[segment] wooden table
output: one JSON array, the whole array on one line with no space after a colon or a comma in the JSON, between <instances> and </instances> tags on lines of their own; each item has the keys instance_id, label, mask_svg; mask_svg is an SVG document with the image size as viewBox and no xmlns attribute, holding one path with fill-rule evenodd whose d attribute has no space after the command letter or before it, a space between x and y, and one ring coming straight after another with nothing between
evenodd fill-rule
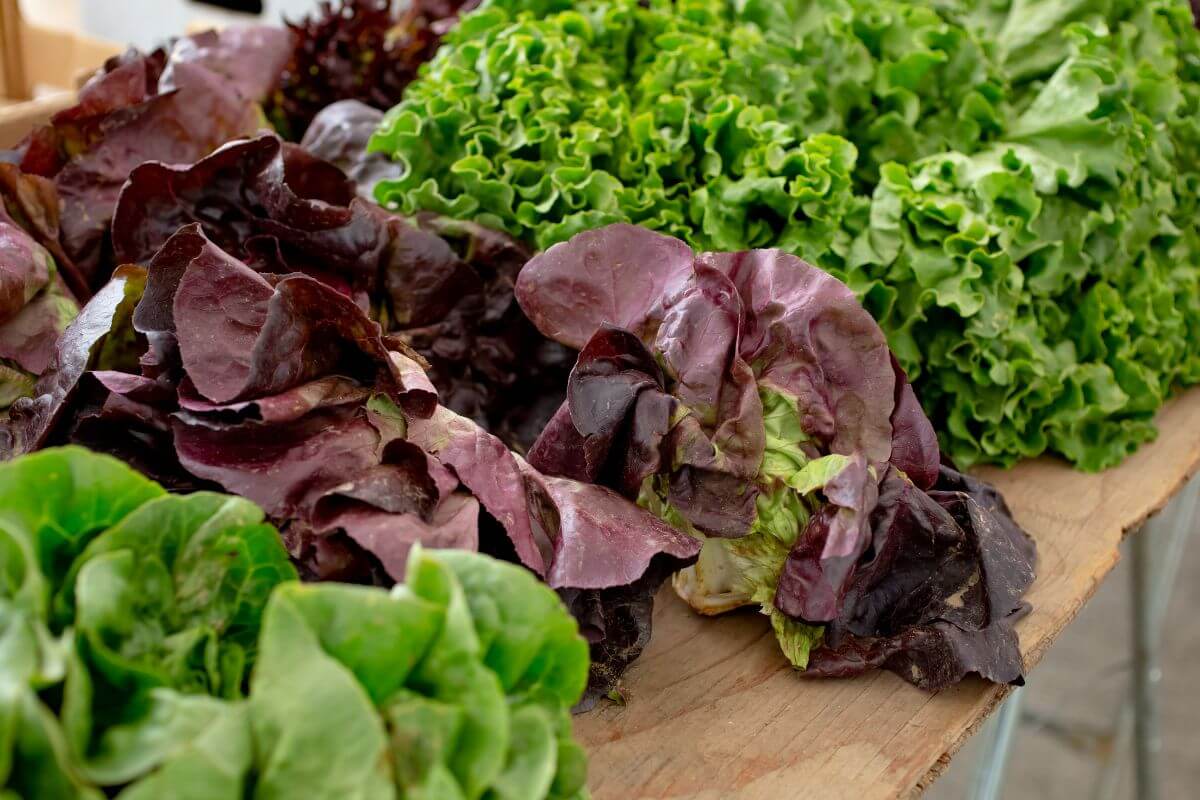
<instances>
[{"instance_id":1,"label":"wooden table","mask_svg":"<svg viewBox=\"0 0 1200 800\"><path fill-rule=\"evenodd\" d=\"M626 675L627 706L608 704L575 719L576 732L591 754L590 784L595 800L758 798L769 800L844 798L865 800L911 796L929 785L1011 689L972 679L936 695L924 693L886 671L848 680L804 680L789 668L764 617L749 611L711 620L694 615L666 586L657 601L652 642ZM1009 471L986 469L979 474L1001 487L1017 519L1036 540L1039 548L1038 576L1028 595L1035 611L1017 626L1027 669L1032 670L1061 631L1072 620L1118 561L1120 540L1166 504L1200 465L1200 391L1197 387L1173 401L1159 414L1160 437L1115 468L1100 474L1082 474L1051 458L1026 462Z\"/></svg>"}]
</instances>

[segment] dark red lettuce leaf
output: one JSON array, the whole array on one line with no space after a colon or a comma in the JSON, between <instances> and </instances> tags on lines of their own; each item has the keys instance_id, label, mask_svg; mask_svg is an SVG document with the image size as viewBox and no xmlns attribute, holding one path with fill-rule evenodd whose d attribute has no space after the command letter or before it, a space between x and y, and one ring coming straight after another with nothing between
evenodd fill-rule
<instances>
[{"instance_id":1,"label":"dark red lettuce leaf","mask_svg":"<svg viewBox=\"0 0 1200 800\"><path fill-rule=\"evenodd\" d=\"M217 487L256 501L279 526L303 576L390 584L402 577L411 545L478 549L481 529L501 532L513 557L556 588L624 597L623 604L646 602L666 571L694 561L700 543L604 487L541 474L475 422L441 406L422 369L421 358L401 338L387 335L359 304L309 274L262 272L217 246L196 222L176 231L148 261L148 275L137 266L124 267L84 310L76 326L60 341L57 366L44 376L36 399L21 403L20 427L11 429L10 455L51 443L76 442L119 455L173 488ZM612 619L621 641L597 638L610 676L634 656L641 636L628 641L620 619ZM468 257L521 263L502 238L469 229ZM411 228L417 234L450 246L429 232Z\"/></svg>"},{"instance_id":2,"label":"dark red lettuce leaf","mask_svg":"<svg viewBox=\"0 0 1200 800\"><path fill-rule=\"evenodd\" d=\"M601 699L619 690L620 679L625 670L641 653L649 642L652 631L653 605L654 597L667 578L679 569L679 563L673 558L656 556L641 578L628 585L596 590L560 589L559 594L564 603L579 623L581 632L589 642L592 663L586 692L575 710L579 712L590 710Z\"/></svg>"},{"instance_id":3,"label":"dark red lettuce leaf","mask_svg":"<svg viewBox=\"0 0 1200 800\"><path fill-rule=\"evenodd\" d=\"M22 172L16 164L0 163L0 200L9 217L53 257L59 274L73 298L84 302L90 295L86 282L78 269L65 253L60 242L60 200L53 182L40 176Z\"/></svg>"},{"instance_id":4,"label":"dark red lettuce leaf","mask_svg":"<svg viewBox=\"0 0 1200 800\"><path fill-rule=\"evenodd\" d=\"M370 139L383 120L384 111L353 99L337 101L325 107L312 119L300 142L301 147L315 156L336 165L356 184L360 196L369 199L374 198L373 189L378 181L395 174L393 163L385 153L367 151Z\"/></svg>"},{"instance_id":5,"label":"dark red lettuce leaf","mask_svg":"<svg viewBox=\"0 0 1200 800\"><path fill-rule=\"evenodd\" d=\"M189 164L229 140L253 133L261 123L257 104L273 84L291 47L290 34L280 29L262 27L202 33L176 41L170 49L143 55L134 51L113 59L81 90L79 104L55 115L47 125L35 130L22 146L22 170L53 179L62 200L62 246L93 290L103 284L114 265L104 240L120 190L133 168L146 161Z\"/></svg>"},{"instance_id":6,"label":"dark red lettuce leaf","mask_svg":"<svg viewBox=\"0 0 1200 800\"><path fill-rule=\"evenodd\" d=\"M881 483L879 503L872 514L872 557L858 566L837 619L828 626L824 645L811 655L809 673L815 676L848 676L879 665L891 669L922 688L937 690L960 680L970 672L999 683L1020 682L1023 668L1013 624L1029 610L1021 598L1033 580L1033 543L998 506L987 507L996 494L991 487L948 470L936 490L926 493L892 468Z\"/></svg>"},{"instance_id":7,"label":"dark red lettuce leaf","mask_svg":"<svg viewBox=\"0 0 1200 800\"><path fill-rule=\"evenodd\" d=\"M120 268L105 287L93 297L57 340L51 362L39 379L31 397L19 400L12 406L9 422L0 428L0 459L4 460L48 445L56 427L69 419L68 405L87 371L112 358L104 352L106 343L121 337L113 332L128 327L128 322L145 282L145 271L135 266Z\"/></svg>"},{"instance_id":8,"label":"dark red lettuce leaf","mask_svg":"<svg viewBox=\"0 0 1200 800\"><path fill-rule=\"evenodd\" d=\"M531 463L548 473L612 487L633 500L647 478L663 470L665 459L671 458L666 438L671 431L678 401L666 392L666 377L648 349L635 335L622 329L603 326L583 348L568 381L568 398L545 428L528 455Z\"/></svg>"},{"instance_id":9,"label":"dark red lettuce leaf","mask_svg":"<svg viewBox=\"0 0 1200 800\"><path fill-rule=\"evenodd\" d=\"M520 561L556 588L597 589L628 585L643 575L656 555L670 556L680 565L697 555L700 543L629 503L609 489L593 484L543 475L473 422L440 407L430 419L410 421L407 438L446 464L489 512L506 530Z\"/></svg>"},{"instance_id":10,"label":"dark red lettuce leaf","mask_svg":"<svg viewBox=\"0 0 1200 800\"><path fill-rule=\"evenodd\" d=\"M794 618L809 622L827 622L837 619L844 609L846 596L852 576L856 576L860 558L871 544L868 514L884 505L880 501L880 488L866 461L858 454L849 465L825 485L822 492L826 501L813 515L785 562L777 587L775 607Z\"/></svg>"},{"instance_id":11,"label":"dark red lettuce leaf","mask_svg":"<svg viewBox=\"0 0 1200 800\"><path fill-rule=\"evenodd\" d=\"M277 395L331 374L355 380L385 395L415 415L428 416L436 404L436 392L423 373L418 356L397 343L385 343L381 328L350 300L314 278L297 274L268 279L215 246L196 223L179 230L153 259L146 294L134 315L140 333L173 334L182 368L191 386L214 405ZM155 310L164 308L169 297L171 313L162 315L163 324L150 324Z\"/></svg>"},{"instance_id":12,"label":"dark red lettuce leaf","mask_svg":"<svg viewBox=\"0 0 1200 800\"><path fill-rule=\"evenodd\" d=\"M181 226L199 222L206 236L225 251L268 272L313 272L328 283L352 287L364 293L374 289L378 261L385 245L381 221L374 216L369 205L349 205L354 197L353 184L336 168L271 135L232 142L193 164L144 163L133 170L117 204L113 218L113 250L121 263L146 263Z\"/></svg>"},{"instance_id":13,"label":"dark red lettuce leaf","mask_svg":"<svg viewBox=\"0 0 1200 800\"><path fill-rule=\"evenodd\" d=\"M278 87L267 105L267 114L276 128L292 139L301 139L314 116L335 101L350 99L361 101L383 111L398 103L406 86L416 77L418 67L433 56L443 35L460 14L478 5L478 0L413 0L404 4L387 0L338 0L322 2L316 14L287 25L297 40Z\"/></svg>"},{"instance_id":14,"label":"dark red lettuce leaf","mask_svg":"<svg viewBox=\"0 0 1200 800\"><path fill-rule=\"evenodd\" d=\"M896 377L895 405L891 416L892 434L892 449L890 461L921 489L928 489L932 487L938 479L940 466L937 438L931 422L922 410L914 391L896 357L892 353L891 360ZM1008 513L1005 506L1004 513Z\"/></svg>"},{"instance_id":15,"label":"dark red lettuce leaf","mask_svg":"<svg viewBox=\"0 0 1200 800\"><path fill-rule=\"evenodd\" d=\"M972 671L1002 682L1019 678L1021 664L1012 622L1024 607L1020 599L1032 579L1033 547L992 488L942 467L933 430L877 325L844 284L794 257L774 250L694 254L677 240L619 224L574 237L530 261L518 279L517 294L531 320L547 335L582 349L568 384L568 397L530 452L531 464L544 472L609 486L631 498L650 488L693 528L710 537L738 537L749 531L756 518L756 494L779 489L779 476L759 472L763 462L766 427L759 392L769 392L795 403L800 430L793 445L799 461L833 453L850 457L845 467L825 483L774 587L774 608L795 620L826 626L825 644L811 659L811 675L835 675L886 665L923 687L938 688Z\"/></svg>"},{"instance_id":16,"label":"dark red lettuce leaf","mask_svg":"<svg viewBox=\"0 0 1200 800\"><path fill-rule=\"evenodd\" d=\"M181 225L197 222L216 245L261 274L302 272L342 291L371 312L375 319L421 354L446 406L475 420L518 449L528 449L557 406L573 357L568 349L541 336L526 319L512 296L517 275L529 253L511 238L473 223L460 223L424 214L410 221L355 196L354 185L336 167L270 135L231 143L193 165L143 164L133 171L117 205L113 225L113 247L120 260L145 264Z\"/></svg>"}]
</instances>

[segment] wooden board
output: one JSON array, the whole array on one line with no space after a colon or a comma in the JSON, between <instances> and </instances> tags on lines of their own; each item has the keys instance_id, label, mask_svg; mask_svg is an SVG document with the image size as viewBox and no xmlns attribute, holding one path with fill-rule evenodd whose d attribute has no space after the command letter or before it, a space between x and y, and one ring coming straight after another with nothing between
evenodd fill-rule
<instances>
[{"instance_id":1,"label":"wooden board","mask_svg":"<svg viewBox=\"0 0 1200 800\"><path fill-rule=\"evenodd\" d=\"M121 46L84 35L30 24L21 17L16 0L0 0L0 148L12 147L34 127L48 120L54 113L75 104L77 86L104 63L106 59L121 52Z\"/></svg>"},{"instance_id":2,"label":"wooden board","mask_svg":"<svg viewBox=\"0 0 1200 800\"><path fill-rule=\"evenodd\" d=\"M627 706L608 704L575 720L576 732L591 753L590 786L596 800L749 798L769 800L796 798L893 798L914 795L927 786L1009 690L974 679L933 696L883 672L848 680L805 680L792 670L779 652L766 619L751 611L710 620L693 614L667 587L657 599L652 642L626 675ZM980 470L1003 490L1019 522L1035 537L1039 547L1038 576L1028 596L1035 609L1018 627L1027 668L1031 670L1117 562L1122 537L1163 506L1200 464L1200 389L1194 389L1169 404L1159 416L1160 438L1108 472L1087 476L1049 458L1026 462L1009 471Z\"/></svg>"}]
</instances>

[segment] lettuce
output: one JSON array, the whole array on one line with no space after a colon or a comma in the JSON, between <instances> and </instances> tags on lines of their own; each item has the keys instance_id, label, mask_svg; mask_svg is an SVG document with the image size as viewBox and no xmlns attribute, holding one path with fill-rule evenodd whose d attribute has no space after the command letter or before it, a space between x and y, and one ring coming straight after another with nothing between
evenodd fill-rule
<instances>
[{"instance_id":1,"label":"lettuce","mask_svg":"<svg viewBox=\"0 0 1200 800\"><path fill-rule=\"evenodd\" d=\"M882 332L846 286L817 268L779 250L693 253L683 242L634 226L619 224L577 235L533 258L520 273L516 294L529 317L545 334L581 351L568 383L567 398L530 452L530 462L542 472L610 486L703 543L697 562L674 577L676 592L701 614L717 614L743 606L757 606L768 616L787 659L810 675L848 675L882 665L921 687L938 690L974 672L997 682L1019 681L1022 663L1013 624L1029 607L1020 599L1033 579L1034 543L1017 527L996 493L941 464L936 438Z\"/></svg>"},{"instance_id":2,"label":"lettuce","mask_svg":"<svg viewBox=\"0 0 1200 800\"><path fill-rule=\"evenodd\" d=\"M0 600L0 775L7 796L30 798L289 797L344 797L346 793L379 798L575 798L585 796L586 759L571 737L569 711L588 680L588 647L554 593L523 569L472 553L412 551L404 582L391 590L335 584L300 585L276 532L255 505L240 498L206 492L175 496L112 459L72 447L45 451L0 466L0 544L5 554Z\"/></svg>"},{"instance_id":3,"label":"lettuce","mask_svg":"<svg viewBox=\"0 0 1200 800\"><path fill-rule=\"evenodd\" d=\"M52 185L43 179L23 174L11 164L0 164L0 420L6 419L9 407L18 399L31 393L36 378L48 367L54 352L53 343L79 310L70 287L72 266L57 247L58 199Z\"/></svg>"},{"instance_id":4,"label":"lettuce","mask_svg":"<svg viewBox=\"0 0 1200 800\"><path fill-rule=\"evenodd\" d=\"M277 85L264 104L265 115L279 131L295 141L305 135L310 122L327 106L338 101L363 101L385 109L399 101L407 84L416 76L418 68L436 52L442 33L455 23L458 13L476 6L479 0L422 0L402 5L386 0L339 0L321 5L314 14L286 23L295 45L282 71Z\"/></svg>"},{"instance_id":5,"label":"lettuce","mask_svg":"<svg viewBox=\"0 0 1200 800\"><path fill-rule=\"evenodd\" d=\"M215 244L263 273L304 273L353 298L389 333L404 339L422 358L444 405L479 422L516 449L527 449L559 401L571 359L570 352L538 335L519 310L511 292L517 273L530 254L511 238L478 225L425 215L409 220L355 196L355 185L337 167L273 135L265 134L253 139L231 142L190 166L146 163L134 169L116 205L112 229L113 251L120 262L146 265L179 227L196 222Z\"/></svg>"},{"instance_id":6,"label":"lettuce","mask_svg":"<svg viewBox=\"0 0 1200 800\"><path fill-rule=\"evenodd\" d=\"M424 291L446 292L421 281L392 280L398 276L446 277L443 267L469 275L469 267L433 229L472 242L465 248L472 263L505 263L511 276L518 267L506 237L473 226L430 220L428 231L356 199L346 206L292 194L291 185L315 187L331 167L298 153L292 184L279 182L289 151L274 136L229 144L192 168L147 164L136 169L118 205L113 245L148 265L121 267L59 340L52 366L14 407L0 449L16 456L57 443L80 444L121 458L175 491L220 488L259 505L277 526L302 577L389 586L404 579L413 546L484 551L520 563L557 590L571 593L573 611L586 601L598 668L591 697L604 693L641 647L606 639L606 630L621 631L620 605L632 600L647 607L668 573L694 560L700 544L605 487L541 474L495 435L444 405L409 337L386 333L357 300L385 295L390 317ZM210 189L243 199L220 220L183 225L158 246L155 238L205 205ZM312 252L332 253L319 270L312 267ZM649 635L649 619L639 620L637 643ZM518 314L510 285L504 305ZM220 672L195 679L219 683ZM434 313L427 305L415 304L415 313ZM471 320L449 315L449 325Z\"/></svg>"},{"instance_id":7,"label":"lettuce","mask_svg":"<svg viewBox=\"0 0 1200 800\"><path fill-rule=\"evenodd\" d=\"M114 261L108 247L107 233L117 198L130 171L145 161L186 162L196 160L231 139L252 134L260 127L261 111L258 104L270 92L290 52L292 41L288 31L268 26L247 26L193 34L147 54L134 50L110 59L80 90L77 104L55 114L49 122L34 129L17 148L18 164L25 173L51 179L61 200L61 247L77 270L83 286L73 287L81 303L102 286L121 261Z\"/></svg>"},{"instance_id":8,"label":"lettuce","mask_svg":"<svg viewBox=\"0 0 1200 800\"><path fill-rule=\"evenodd\" d=\"M589 0L496 0L463 19L428 68L384 119L369 147L395 161L390 177L373 161L370 175L379 201L410 214L427 209L499 227L542 248L604 224L630 221L678 237L698 249L729 251L774 246L807 259L844 280L876 318L935 423L943 446L958 464L1001 463L1055 451L1088 471L1112 465L1156 434L1152 416L1175 386L1200 380L1199 242L1194 231L1200 112L1200 37L1182 0L1076 2L795 0Z\"/></svg>"}]
</instances>

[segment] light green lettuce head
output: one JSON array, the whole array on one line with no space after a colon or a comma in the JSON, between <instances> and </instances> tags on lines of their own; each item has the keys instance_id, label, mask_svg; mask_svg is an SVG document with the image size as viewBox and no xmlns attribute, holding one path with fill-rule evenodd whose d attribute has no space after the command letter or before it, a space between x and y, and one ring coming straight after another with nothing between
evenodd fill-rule
<instances>
[{"instance_id":1,"label":"light green lettuce head","mask_svg":"<svg viewBox=\"0 0 1200 800\"><path fill-rule=\"evenodd\" d=\"M392 589L336 584L299 584L276 529L263 521L263 511L245 499L212 493L171 495L116 460L77 448L50 449L0 466L0 777L4 798L97 800L115 794L124 800L360 797L366 800L530 800L586 797L586 757L571 735L570 710L583 694L589 669L588 645L556 594L523 568L473 553L412 550L406 582Z\"/></svg>"}]
</instances>

